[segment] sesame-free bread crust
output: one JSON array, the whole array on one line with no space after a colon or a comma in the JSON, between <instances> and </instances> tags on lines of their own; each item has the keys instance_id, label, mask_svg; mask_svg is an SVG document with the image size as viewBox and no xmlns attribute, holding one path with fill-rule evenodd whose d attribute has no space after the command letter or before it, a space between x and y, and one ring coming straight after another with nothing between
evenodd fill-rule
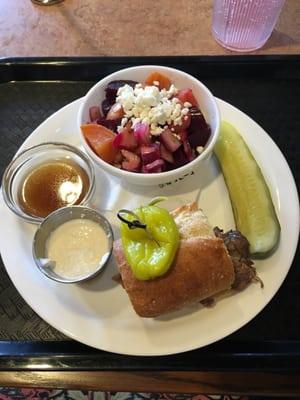
<instances>
[{"instance_id":1,"label":"sesame-free bread crust","mask_svg":"<svg viewBox=\"0 0 300 400\"><path fill-rule=\"evenodd\" d=\"M217 238L212 234L207 219L194 203L173 210L172 214L178 226L181 238L179 246L173 264L166 274L153 280L141 281L135 278L125 258L120 239L114 242L114 253L122 279L123 285L137 314L142 317L156 317L182 308L188 305L201 301L230 288L234 280L234 270L232 262L222 239Z\"/></svg>"},{"instance_id":2,"label":"sesame-free bread crust","mask_svg":"<svg viewBox=\"0 0 300 400\"><path fill-rule=\"evenodd\" d=\"M163 276L152 280L144 281L137 280L133 275L130 267L126 261L120 239L114 243L114 252L118 265L124 287L137 314L143 317L154 317L168 313L205 299L231 287L234 279L234 273L231 260L221 239L210 239L192 238L190 239L181 241L176 257L170 270Z\"/></svg>"}]
</instances>

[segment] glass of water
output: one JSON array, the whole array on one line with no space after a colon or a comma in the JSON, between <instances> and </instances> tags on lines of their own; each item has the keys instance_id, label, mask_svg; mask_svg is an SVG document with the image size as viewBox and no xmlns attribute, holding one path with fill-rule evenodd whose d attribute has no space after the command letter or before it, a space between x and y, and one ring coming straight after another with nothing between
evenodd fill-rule
<instances>
[{"instance_id":1,"label":"glass of water","mask_svg":"<svg viewBox=\"0 0 300 400\"><path fill-rule=\"evenodd\" d=\"M40 5L53 5L61 2L65 0L30 0L34 3Z\"/></svg>"},{"instance_id":2,"label":"glass of water","mask_svg":"<svg viewBox=\"0 0 300 400\"><path fill-rule=\"evenodd\" d=\"M212 33L216 41L224 47L231 50L243 52L256 50L264 45L272 33L285 1L286 0L214 0L214 4L212 26Z\"/></svg>"}]
</instances>

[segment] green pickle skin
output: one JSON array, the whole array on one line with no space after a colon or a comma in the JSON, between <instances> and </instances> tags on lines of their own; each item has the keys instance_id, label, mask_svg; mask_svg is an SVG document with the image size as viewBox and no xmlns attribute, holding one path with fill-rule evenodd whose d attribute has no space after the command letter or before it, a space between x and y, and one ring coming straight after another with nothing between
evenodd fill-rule
<instances>
[{"instance_id":1,"label":"green pickle skin","mask_svg":"<svg viewBox=\"0 0 300 400\"><path fill-rule=\"evenodd\" d=\"M214 151L219 161L230 196L236 227L248 240L250 245L250 252L253 257L262 258L268 256L276 247L278 243L280 235L280 225L273 204L269 189L262 174L261 170L244 140L235 127L227 122L223 121L221 125L220 136L215 146Z\"/></svg>"},{"instance_id":2,"label":"green pickle skin","mask_svg":"<svg viewBox=\"0 0 300 400\"><path fill-rule=\"evenodd\" d=\"M153 205L147 205L139 208L133 211L138 217L140 221L147 225L147 232L142 228L130 229L125 223L121 223L121 239L126 259L131 268L136 279L141 280L146 280L153 279L165 274L171 266L179 244L179 232L174 220L167 210ZM128 214L126 218L133 221L134 217Z\"/></svg>"}]
</instances>

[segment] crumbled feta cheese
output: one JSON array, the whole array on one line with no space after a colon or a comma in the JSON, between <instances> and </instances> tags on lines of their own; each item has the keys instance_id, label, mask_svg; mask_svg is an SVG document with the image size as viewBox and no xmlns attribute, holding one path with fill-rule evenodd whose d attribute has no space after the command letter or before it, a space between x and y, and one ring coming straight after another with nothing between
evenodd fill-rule
<instances>
[{"instance_id":1,"label":"crumbled feta cheese","mask_svg":"<svg viewBox=\"0 0 300 400\"><path fill-rule=\"evenodd\" d=\"M203 152L204 148L203 146L198 146L197 145L196 150L198 153L199 154L201 154Z\"/></svg>"},{"instance_id":2,"label":"crumbled feta cheese","mask_svg":"<svg viewBox=\"0 0 300 400\"><path fill-rule=\"evenodd\" d=\"M153 83L155 86L159 86L159 81L155 81L157 80L153 81Z\"/></svg>"},{"instance_id":3,"label":"crumbled feta cheese","mask_svg":"<svg viewBox=\"0 0 300 400\"><path fill-rule=\"evenodd\" d=\"M171 85L168 91L170 97L173 96L174 96L178 93L178 89L176 88L174 84L171 84Z\"/></svg>"},{"instance_id":4,"label":"crumbled feta cheese","mask_svg":"<svg viewBox=\"0 0 300 400\"><path fill-rule=\"evenodd\" d=\"M193 106L192 105L190 102L184 102L184 104L183 104L185 108L189 108Z\"/></svg>"},{"instance_id":5,"label":"crumbled feta cheese","mask_svg":"<svg viewBox=\"0 0 300 400\"><path fill-rule=\"evenodd\" d=\"M128 120L128 118L122 118L121 123L122 126L125 126L127 124Z\"/></svg>"},{"instance_id":6,"label":"crumbled feta cheese","mask_svg":"<svg viewBox=\"0 0 300 400\"><path fill-rule=\"evenodd\" d=\"M158 86L156 86L154 81L154 86L146 86L144 87L140 84L136 84L134 88L126 84L122 87L118 89L116 101L121 104L124 110L124 117L121 122L121 126L125 126L129 119L131 119L133 126L139 122L147 123L150 127L150 133L153 135L158 135L164 130L164 126L173 124L176 125L181 125L184 117L188 112L188 108L182 106L178 99L172 96L178 94L178 89L172 84L168 90L166 89L159 90Z\"/></svg>"},{"instance_id":7,"label":"crumbled feta cheese","mask_svg":"<svg viewBox=\"0 0 300 400\"><path fill-rule=\"evenodd\" d=\"M189 111L188 108L184 108L181 110L181 114L183 115L187 115Z\"/></svg>"},{"instance_id":8,"label":"crumbled feta cheese","mask_svg":"<svg viewBox=\"0 0 300 400\"><path fill-rule=\"evenodd\" d=\"M124 86L118 89L117 95L119 100L117 101L120 103L121 103L126 115L126 112L130 110L133 106L135 102L135 98L133 90L133 88L127 84L124 85Z\"/></svg>"},{"instance_id":9,"label":"crumbled feta cheese","mask_svg":"<svg viewBox=\"0 0 300 400\"><path fill-rule=\"evenodd\" d=\"M180 118L176 118L174 121L174 125L177 126L175 125L180 125L178 126L182 125L182 119Z\"/></svg>"}]
</instances>

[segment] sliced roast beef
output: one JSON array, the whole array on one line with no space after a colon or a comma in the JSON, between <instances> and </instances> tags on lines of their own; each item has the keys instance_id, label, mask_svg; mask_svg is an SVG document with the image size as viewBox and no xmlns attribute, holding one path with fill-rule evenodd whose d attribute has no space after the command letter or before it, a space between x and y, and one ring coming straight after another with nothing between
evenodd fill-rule
<instances>
[{"instance_id":1,"label":"sliced roast beef","mask_svg":"<svg viewBox=\"0 0 300 400\"><path fill-rule=\"evenodd\" d=\"M263 287L263 283L256 273L256 270L251 259L250 258L249 243L246 237L242 235L239 231L235 230L231 230L227 232L223 233L224 231L215 226L214 231L215 235L223 240L225 245L232 260L235 272L235 279L232 288L240 291L244 289L251 283L256 281L260 282L262 288Z\"/></svg>"}]
</instances>

